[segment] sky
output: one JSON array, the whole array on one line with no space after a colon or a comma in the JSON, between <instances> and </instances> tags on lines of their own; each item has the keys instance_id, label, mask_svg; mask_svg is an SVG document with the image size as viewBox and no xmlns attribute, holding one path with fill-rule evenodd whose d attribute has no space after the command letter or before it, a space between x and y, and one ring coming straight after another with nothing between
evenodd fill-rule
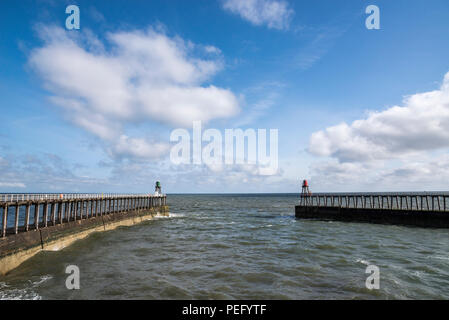
<instances>
[{"instance_id":1,"label":"sky","mask_svg":"<svg viewBox=\"0 0 449 320\"><path fill-rule=\"evenodd\" d=\"M445 0L416 1L354 0L221 0L169 1L117 0L111 1L1 0L0 5L0 187L0 192L153 192L155 180L160 180L165 193L252 193L299 192L302 179L308 179L313 192L409 191L448 191L449 170L449 2ZM208 128L224 138L227 129L277 131L277 148L267 143L267 150L278 156L278 166L267 174L261 163L175 163L171 155L176 142L169 139L177 129L193 134L193 123L201 120L202 134ZM80 9L80 28L68 30L66 8L74 4ZM380 29L368 29L365 23L370 14L365 11L370 4L379 7ZM203 137L202 148L209 144Z\"/></svg>"}]
</instances>

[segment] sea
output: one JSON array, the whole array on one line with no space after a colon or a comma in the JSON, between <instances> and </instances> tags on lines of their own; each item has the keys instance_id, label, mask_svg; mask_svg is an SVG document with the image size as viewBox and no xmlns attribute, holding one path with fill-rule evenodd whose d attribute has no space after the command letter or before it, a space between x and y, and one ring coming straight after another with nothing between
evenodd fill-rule
<instances>
[{"instance_id":1,"label":"sea","mask_svg":"<svg viewBox=\"0 0 449 320\"><path fill-rule=\"evenodd\" d=\"M0 299L257 299L449 299L449 230L375 224L295 219L294 207L298 202L298 194L233 194L203 195L167 195L171 215L154 219L131 227L121 227L110 231L95 233L61 250L39 253L5 276L0 277ZM80 277L79 290L66 289L71 266L78 267ZM372 287L372 270L377 270L378 286Z\"/></svg>"}]
</instances>

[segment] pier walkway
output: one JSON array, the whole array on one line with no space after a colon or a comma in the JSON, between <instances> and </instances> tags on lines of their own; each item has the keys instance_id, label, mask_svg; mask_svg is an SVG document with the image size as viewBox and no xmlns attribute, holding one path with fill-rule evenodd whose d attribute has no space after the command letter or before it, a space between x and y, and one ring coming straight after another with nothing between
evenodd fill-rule
<instances>
[{"instance_id":1,"label":"pier walkway","mask_svg":"<svg viewBox=\"0 0 449 320\"><path fill-rule=\"evenodd\" d=\"M421 226L426 227L440 227L449 228L449 193L438 193L427 192L423 193L338 193L332 194L322 193L312 194L302 193L300 197L299 204L295 208L295 214L297 218L304 218L334 220L400 224Z\"/></svg>"},{"instance_id":2,"label":"pier walkway","mask_svg":"<svg viewBox=\"0 0 449 320\"><path fill-rule=\"evenodd\" d=\"M87 219L107 215L114 213L125 213L131 211L148 209L166 206L166 195L160 195L158 196L146 194L0 194L0 215L1 219L0 224L0 237L6 237L11 235L74 221Z\"/></svg>"},{"instance_id":3,"label":"pier walkway","mask_svg":"<svg viewBox=\"0 0 449 320\"><path fill-rule=\"evenodd\" d=\"M55 251L66 247L75 241L82 239L94 232L109 231L121 226L131 226L152 219L157 215L169 216L166 196L158 193L156 195L144 194L0 194L0 276L9 272L31 257L41 251Z\"/></svg>"}]
</instances>

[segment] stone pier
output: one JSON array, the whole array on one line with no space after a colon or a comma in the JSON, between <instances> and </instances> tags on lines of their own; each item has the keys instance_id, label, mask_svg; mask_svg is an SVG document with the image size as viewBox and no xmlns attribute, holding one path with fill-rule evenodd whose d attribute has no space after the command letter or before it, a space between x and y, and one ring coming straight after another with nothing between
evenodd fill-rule
<instances>
[{"instance_id":1,"label":"stone pier","mask_svg":"<svg viewBox=\"0 0 449 320\"><path fill-rule=\"evenodd\" d=\"M139 195L67 194L39 194L15 195L0 195L0 275L4 275L40 251L45 250L59 250L69 245L76 240L84 238L93 232L112 230L119 226L130 226L152 218L156 215L168 215L168 207L166 201L166 196Z\"/></svg>"}]
</instances>

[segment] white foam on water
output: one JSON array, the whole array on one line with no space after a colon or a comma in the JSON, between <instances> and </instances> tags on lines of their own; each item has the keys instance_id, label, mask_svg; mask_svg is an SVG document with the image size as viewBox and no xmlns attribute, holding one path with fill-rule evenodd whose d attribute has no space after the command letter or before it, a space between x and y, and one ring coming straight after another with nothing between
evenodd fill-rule
<instances>
[{"instance_id":1,"label":"white foam on water","mask_svg":"<svg viewBox=\"0 0 449 320\"><path fill-rule=\"evenodd\" d=\"M185 217L185 214L175 213L169 213L169 216L167 217L178 218Z\"/></svg>"},{"instance_id":2,"label":"white foam on water","mask_svg":"<svg viewBox=\"0 0 449 320\"><path fill-rule=\"evenodd\" d=\"M4 282L0 282L0 289L2 289L10 287L9 285L8 285Z\"/></svg>"},{"instance_id":3,"label":"white foam on water","mask_svg":"<svg viewBox=\"0 0 449 320\"><path fill-rule=\"evenodd\" d=\"M41 300L42 298L40 295L33 291L30 291L26 289L10 289L6 290L1 290L0 293L0 300Z\"/></svg>"},{"instance_id":4,"label":"white foam on water","mask_svg":"<svg viewBox=\"0 0 449 320\"><path fill-rule=\"evenodd\" d=\"M371 264L367 261L362 259L357 259L356 262L359 263L363 264L368 266L369 265Z\"/></svg>"},{"instance_id":5,"label":"white foam on water","mask_svg":"<svg viewBox=\"0 0 449 320\"><path fill-rule=\"evenodd\" d=\"M27 288L11 288L11 286L3 282L0 283L0 300L39 300L43 298L36 292L33 289L40 286L43 283L53 278L51 275L45 275L40 277L40 280L35 281L28 280L31 286Z\"/></svg>"},{"instance_id":6,"label":"white foam on water","mask_svg":"<svg viewBox=\"0 0 449 320\"><path fill-rule=\"evenodd\" d=\"M33 282L30 281L33 287L37 287L41 284L53 278L53 276L49 275L43 275L45 276L41 276L40 280Z\"/></svg>"},{"instance_id":7,"label":"white foam on water","mask_svg":"<svg viewBox=\"0 0 449 320\"><path fill-rule=\"evenodd\" d=\"M434 256L434 258L442 260L449 260L449 256L443 256L437 255L439 256Z\"/></svg>"},{"instance_id":8,"label":"white foam on water","mask_svg":"<svg viewBox=\"0 0 449 320\"><path fill-rule=\"evenodd\" d=\"M170 213L167 215L163 215L159 214L155 215L152 219L158 220L159 219L165 219L176 218L180 218L185 216L184 214L174 213Z\"/></svg>"}]
</instances>

